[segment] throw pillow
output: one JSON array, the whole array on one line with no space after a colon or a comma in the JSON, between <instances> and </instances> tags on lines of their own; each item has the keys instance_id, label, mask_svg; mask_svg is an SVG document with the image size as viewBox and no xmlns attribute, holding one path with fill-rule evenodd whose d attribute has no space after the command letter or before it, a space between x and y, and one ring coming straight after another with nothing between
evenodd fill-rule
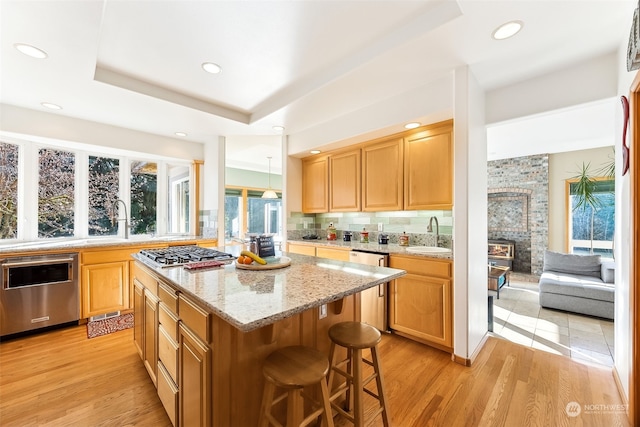
<instances>
[{"instance_id":1,"label":"throw pillow","mask_svg":"<svg viewBox=\"0 0 640 427\"><path fill-rule=\"evenodd\" d=\"M587 276L591 276L601 278L601 259L600 255L587 255L565 254L546 250L544 256L543 271L550 271Z\"/></svg>"}]
</instances>

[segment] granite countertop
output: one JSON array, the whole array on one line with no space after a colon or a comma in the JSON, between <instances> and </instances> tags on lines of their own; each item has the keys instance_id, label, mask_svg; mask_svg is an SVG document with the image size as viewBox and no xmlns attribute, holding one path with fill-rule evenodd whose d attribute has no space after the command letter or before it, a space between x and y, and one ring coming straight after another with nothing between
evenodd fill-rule
<instances>
[{"instance_id":1,"label":"granite countertop","mask_svg":"<svg viewBox=\"0 0 640 427\"><path fill-rule=\"evenodd\" d=\"M240 330L246 332L265 326L315 307L326 304L404 275L404 270L358 264L296 254L284 253L275 256L288 256L291 260L291 265L285 268L270 270L246 270L236 269L234 262L223 267L195 270L186 270L182 267L155 268L144 258L134 253L133 257L144 264L179 290L196 299L205 307ZM234 254L239 253L240 248L226 247L217 249Z\"/></svg>"},{"instance_id":2,"label":"granite countertop","mask_svg":"<svg viewBox=\"0 0 640 427\"><path fill-rule=\"evenodd\" d=\"M406 251L408 247L397 244L378 244L377 242L363 243L355 241L346 242L341 240L336 240L332 241L324 239L306 240L293 240L289 239L288 243L300 244L314 246L320 246L334 248L343 248L353 250L381 253L391 255L404 255L422 257L445 259L453 259L452 251L444 253L419 253Z\"/></svg>"},{"instance_id":3,"label":"granite countertop","mask_svg":"<svg viewBox=\"0 0 640 427\"><path fill-rule=\"evenodd\" d=\"M215 240L215 238L206 238L197 236L179 235L172 235L168 236L151 237L149 236L126 239L117 237L96 237L81 239L56 239L32 241L0 245L0 254L6 254L16 252L39 252L49 250L57 250L61 249L76 250L104 247L138 246L147 244L177 242L194 242Z\"/></svg>"}]
</instances>

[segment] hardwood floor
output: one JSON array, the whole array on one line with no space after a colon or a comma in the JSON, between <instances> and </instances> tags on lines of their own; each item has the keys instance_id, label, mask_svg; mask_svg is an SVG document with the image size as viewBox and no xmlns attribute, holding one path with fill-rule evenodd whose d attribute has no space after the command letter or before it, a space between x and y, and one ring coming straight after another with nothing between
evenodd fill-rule
<instances>
[{"instance_id":1,"label":"hardwood floor","mask_svg":"<svg viewBox=\"0 0 640 427\"><path fill-rule=\"evenodd\" d=\"M627 426L628 422L610 369L577 363L566 357L522 346L491 336L472 367L465 367L452 362L448 354L397 336L384 335L380 350L392 425L397 427L424 426ZM132 329L88 340L85 325L0 343L0 426L166 426L170 424L132 342ZM573 401L580 413L570 418L565 409ZM336 426L351 425L336 417ZM255 392L261 393L259 385Z\"/></svg>"}]
</instances>

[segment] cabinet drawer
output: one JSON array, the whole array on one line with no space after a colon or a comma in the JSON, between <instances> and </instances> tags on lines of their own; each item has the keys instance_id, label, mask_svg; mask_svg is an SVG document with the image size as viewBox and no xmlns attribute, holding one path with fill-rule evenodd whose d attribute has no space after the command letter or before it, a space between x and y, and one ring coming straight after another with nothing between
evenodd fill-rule
<instances>
[{"instance_id":1,"label":"cabinet drawer","mask_svg":"<svg viewBox=\"0 0 640 427\"><path fill-rule=\"evenodd\" d=\"M183 323L201 339L207 343L211 343L210 328L210 314L205 311L186 297L181 294L179 295L178 310L179 316Z\"/></svg>"},{"instance_id":2,"label":"cabinet drawer","mask_svg":"<svg viewBox=\"0 0 640 427\"><path fill-rule=\"evenodd\" d=\"M162 325L159 326L158 343L158 357L163 363L167 371L170 375L175 383L177 379L177 377L178 343L172 339L169 334Z\"/></svg>"},{"instance_id":3,"label":"cabinet drawer","mask_svg":"<svg viewBox=\"0 0 640 427\"><path fill-rule=\"evenodd\" d=\"M158 361L158 382L157 393L173 426L177 426L178 414L178 389L167 372L162 362Z\"/></svg>"},{"instance_id":4,"label":"cabinet drawer","mask_svg":"<svg viewBox=\"0 0 640 427\"><path fill-rule=\"evenodd\" d=\"M335 260L346 261L348 262L350 259L350 249L335 249L331 248L317 247L316 250L317 254L315 255L318 257L331 259Z\"/></svg>"},{"instance_id":5,"label":"cabinet drawer","mask_svg":"<svg viewBox=\"0 0 640 427\"><path fill-rule=\"evenodd\" d=\"M389 267L406 270L408 272L406 273L438 277L450 278L452 273L452 262L449 260L438 260L419 257L391 256Z\"/></svg>"},{"instance_id":6,"label":"cabinet drawer","mask_svg":"<svg viewBox=\"0 0 640 427\"><path fill-rule=\"evenodd\" d=\"M159 303L159 322L172 339L177 342L178 340L178 318L176 314L172 312L164 302Z\"/></svg>"},{"instance_id":7,"label":"cabinet drawer","mask_svg":"<svg viewBox=\"0 0 640 427\"><path fill-rule=\"evenodd\" d=\"M316 254L316 248L313 246L308 245L304 245L288 244L288 250L289 252L303 255L315 256Z\"/></svg>"},{"instance_id":8,"label":"cabinet drawer","mask_svg":"<svg viewBox=\"0 0 640 427\"><path fill-rule=\"evenodd\" d=\"M172 288L165 284L159 281L158 286L158 295L160 299L173 313L177 313L178 292Z\"/></svg>"},{"instance_id":9,"label":"cabinet drawer","mask_svg":"<svg viewBox=\"0 0 640 427\"><path fill-rule=\"evenodd\" d=\"M133 270L133 277L143 284L146 289L147 289L156 296L158 296L158 283L156 279L151 275L142 267L138 263L134 263Z\"/></svg>"}]
</instances>

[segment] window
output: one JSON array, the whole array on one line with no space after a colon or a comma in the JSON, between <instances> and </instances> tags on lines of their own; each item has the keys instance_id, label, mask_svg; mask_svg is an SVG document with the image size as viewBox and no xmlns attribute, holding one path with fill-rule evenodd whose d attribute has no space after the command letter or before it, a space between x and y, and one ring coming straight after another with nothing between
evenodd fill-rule
<instances>
[{"instance_id":1,"label":"window","mask_svg":"<svg viewBox=\"0 0 640 427\"><path fill-rule=\"evenodd\" d=\"M54 149L40 149L38 153L39 168L38 172L38 238L54 237L74 236L74 225L75 175L75 157L73 153Z\"/></svg>"},{"instance_id":2,"label":"window","mask_svg":"<svg viewBox=\"0 0 640 427\"><path fill-rule=\"evenodd\" d=\"M7 136L0 144L0 243L6 243L10 240L30 240L56 238L77 238L124 235L124 221L113 221L124 218L126 209L131 228L130 234L159 234L192 232L188 217L193 210L190 188L192 168L190 163L177 159L155 159L151 161L131 158L121 151L107 150L103 147L95 147L95 153L91 146L73 143L19 141Z\"/></svg>"},{"instance_id":3,"label":"window","mask_svg":"<svg viewBox=\"0 0 640 427\"><path fill-rule=\"evenodd\" d=\"M130 186L131 210L130 220L132 228L131 234L150 234L156 232L157 189L157 180L158 170L157 163L141 161L132 161L130 174L131 178Z\"/></svg>"},{"instance_id":4,"label":"window","mask_svg":"<svg viewBox=\"0 0 640 427\"><path fill-rule=\"evenodd\" d=\"M235 238L239 238L243 239L247 233L256 234L274 234L278 238L282 238L281 210L282 206L281 199L262 199L261 197L264 190L255 190L244 188L227 188L225 194L225 230L227 239ZM277 193L280 198L281 193Z\"/></svg>"},{"instance_id":5,"label":"window","mask_svg":"<svg viewBox=\"0 0 640 427\"><path fill-rule=\"evenodd\" d=\"M190 201L189 188L190 184L189 177L189 168L185 166L168 165L168 196L170 209L169 210L168 233L188 233L190 228L189 225L189 207Z\"/></svg>"},{"instance_id":6,"label":"window","mask_svg":"<svg viewBox=\"0 0 640 427\"><path fill-rule=\"evenodd\" d=\"M607 257L613 257L613 240L615 224L615 180L603 178L595 180L594 195L597 201L595 207L590 205L576 208L578 200L576 193L576 183L568 181L568 204L570 208L568 213L569 223L569 252L589 254L593 248L593 254L600 254Z\"/></svg>"},{"instance_id":7,"label":"window","mask_svg":"<svg viewBox=\"0 0 640 427\"><path fill-rule=\"evenodd\" d=\"M17 145L0 142L0 239L10 239L17 238L18 196L18 156L19 148Z\"/></svg>"},{"instance_id":8,"label":"window","mask_svg":"<svg viewBox=\"0 0 640 427\"><path fill-rule=\"evenodd\" d=\"M94 156L89 156L88 183L88 233L90 236L111 235L116 235L118 231L118 225L113 220L118 217L118 210L115 204L119 197L119 160L111 158Z\"/></svg>"}]
</instances>

